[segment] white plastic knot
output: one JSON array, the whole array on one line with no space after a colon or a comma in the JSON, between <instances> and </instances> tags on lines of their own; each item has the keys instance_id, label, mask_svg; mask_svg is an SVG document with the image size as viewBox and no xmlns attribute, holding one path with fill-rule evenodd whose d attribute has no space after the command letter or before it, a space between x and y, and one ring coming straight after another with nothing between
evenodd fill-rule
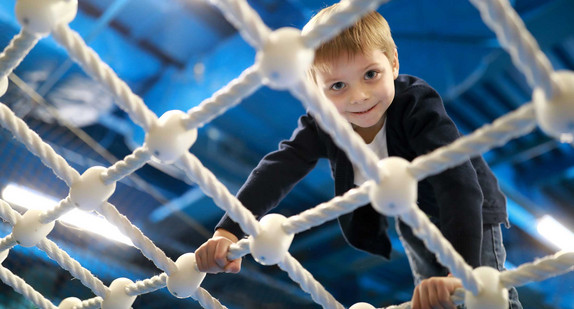
<instances>
[{"instance_id":1,"label":"white plastic knot","mask_svg":"<svg viewBox=\"0 0 574 309\"><path fill-rule=\"evenodd\" d=\"M397 157L390 157L379 161L378 166L381 179L380 183L374 183L370 190L369 195L373 207L382 214L392 216L397 216L406 212L412 208L416 204L417 196L418 181L408 170L409 162L403 158Z\"/></svg>"},{"instance_id":2,"label":"white plastic knot","mask_svg":"<svg viewBox=\"0 0 574 309\"><path fill-rule=\"evenodd\" d=\"M305 76L305 72L312 64L314 57L314 50L305 46L301 36L301 31L295 28L284 27L277 30L269 34L263 47L257 54L256 61L259 65L260 71L264 77L264 82L275 89L287 89L296 83Z\"/></svg>"},{"instance_id":3,"label":"white plastic knot","mask_svg":"<svg viewBox=\"0 0 574 309\"><path fill-rule=\"evenodd\" d=\"M177 267L177 271L167 277L167 287L171 294L178 298L185 298L189 297L198 289L206 275L206 273L198 271L195 256L193 253L186 253L178 258L175 263Z\"/></svg>"},{"instance_id":4,"label":"white plastic knot","mask_svg":"<svg viewBox=\"0 0 574 309\"><path fill-rule=\"evenodd\" d=\"M552 78L557 86L553 98L546 98L542 89L538 88L533 91L533 98L537 120L540 127L545 133L563 142L574 143L574 72L570 71L553 72Z\"/></svg>"},{"instance_id":5,"label":"white plastic knot","mask_svg":"<svg viewBox=\"0 0 574 309\"><path fill-rule=\"evenodd\" d=\"M106 171L105 167L95 166L88 169L75 181L74 181L70 187L70 193L69 193L71 201L75 206L82 210L89 211L99 209L103 202L105 202L114 192L117 184L114 182L110 184L105 184L102 178L102 174Z\"/></svg>"},{"instance_id":6,"label":"white plastic knot","mask_svg":"<svg viewBox=\"0 0 574 309\"><path fill-rule=\"evenodd\" d=\"M146 136L145 143L154 157L164 163L172 163L179 158L193 145L197 138L197 129L189 130L185 127L183 121L188 116L185 112L177 110L173 110L167 112L160 117L157 122L153 124Z\"/></svg>"},{"instance_id":7,"label":"white plastic knot","mask_svg":"<svg viewBox=\"0 0 574 309\"><path fill-rule=\"evenodd\" d=\"M251 235L249 241L250 252L256 261L263 265L273 265L282 261L289 248L294 237L294 234L287 234L282 227L282 223L288 219L280 214L270 214L261 218L260 223L261 232L256 236Z\"/></svg>"},{"instance_id":8,"label":"white plastic knot","mask_svg":"<svg viewBox=\"0 0 574 309\"><path fill-rule=\"evenodd\" d=\"M0 97L4 95L6 92L8 88L9 82L8 83L8 78L9 77L5 76L0 79Z\"/></svg>"},{"instance_id":9,"label":"white plastic knot","mask_svg":"<svg viewBox=\"0 0 574 309\"><path fill-rule=\"evenodd\" d=\"M109 287L109 291L103 301L101 305L101 309L129 309L135 300L137 296L131 296L126 293L126 287L135 283L126 278L118 278L113 281Z\"/></svg>"},{"instance_id":10,"label":"white plastic knot","mask_svg":"<svg viewBox=\"0 0 574 309\"><path fill-rule=\"evenodd\" d=\"M468 309L507 309L509 305L508 300L508 290L504 287L500 281L500 272L493 268L484 266L474 269L473 273L478 282L480 287L479 294L475 296L472 292L466 291L465 296L465 304Z\"/></svg>"},{"instance_id":11,"label":"white plastic knot","mask_svg":"<svg viewBox=\"0 0 574 309\"><path fill-rule=\"evenodd\" d=\"M12 233L13 236L20 245L24 247L32 247L36 245L46 237L51 232L54 227L55 223L54 221L44 224L39 221L44 211L37 209L31 209L26 212L14 226Z\"/></svg>"},{"instance_id":12,"label":"white plastic knot","mask_svg":"<svg viewBox=\"0 0 574 309\"><path fill-rule=\"evenodd\" d=\"M78 6L77 0L18 0L16 3L16 15L20 24L26 31L40 35L46 35L52 31L57 26L64 23L67 24L71 22L75 17L77 12Z\"/></svg>"},{"instance_id":13,"label":"white plastic knot","mask_svg":"<svg viewBox=\"0 0 574 309\"><path fill-rule=\"evenodd\" d=\"M75 297L68 297L61 302L57 308L60 309L72 309L81 307L82 303L83 302L79 299Z\"/></svg>"},{"instance_id":14,"label":"white plastic knot","mask_svg":"<svg viewBox=\"0 0 574 309\"><path fill-rule=\"evenodd\" d=\"M349 309L377 309L374 306L368 303L363 302L359 302L351 306Z\"/></svg>"},{"instance_id":15,"label":"white plastic knot","mask_svg":"<svg viewBox=\"0 0 574 309\"><path fill-rule=\"evenodd\" d=\"M4 262L4 261L7 257L9 253L9 249L7 249L1 252L0 253L0 264Z\"/></svg>"}]
</instances>

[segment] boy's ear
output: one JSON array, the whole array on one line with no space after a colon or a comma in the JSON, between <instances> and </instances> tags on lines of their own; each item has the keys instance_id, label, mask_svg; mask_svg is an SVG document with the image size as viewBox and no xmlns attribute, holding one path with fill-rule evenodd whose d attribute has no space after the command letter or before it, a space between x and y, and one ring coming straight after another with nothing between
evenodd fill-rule
<instances>
[{"instance_id":1,"label":"boy's ear","mask_svg":"<svg viewBox=\"0 0 574 309\"><path fill-rule=\"evenodd\" d=\"M399 65L398 52L396 48L394 51L394 55L392 63L393 69L393 74L395 80L398 76L399 72Z\"/></svg>"}]
</instances>

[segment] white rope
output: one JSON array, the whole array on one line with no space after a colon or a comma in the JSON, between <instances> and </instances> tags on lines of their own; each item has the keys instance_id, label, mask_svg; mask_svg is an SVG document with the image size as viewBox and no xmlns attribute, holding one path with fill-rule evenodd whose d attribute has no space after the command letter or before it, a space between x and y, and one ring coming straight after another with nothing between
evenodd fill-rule
<instances>
[{"instance_id":1,"label":"white rope","mask_svg":"<svg viewBox=\"0 0 574 309\"><path fill-rule=\"evenodd\" d=\"M165 273L163 273L142 281L138 281L133 284L126 287L126 294L130 296L134 296L152 292L160 289L166 286L167 279L168 275Z\"/></svg>"},{"instance_id":2,"label":"white rope","mask_svg":"<svg viewBox=\"0 0 574 309\"><path fill-rule=\"evenodd\" d=\"M135 149L133 153L127 156L122 160L116 162L104 172L103 172L101 177L104 184L108 185L118 181L123 178L129 175L137 170L147 163L151 158L151 154L148 148L143 146Z\"/></svg>"},{"instance_id":3,"label":"white rope","mask_svg":"<svg viewBox=\"0 0 574 309\"><path fill-rule=\"evenodd\" d=\"M103 283L86 269L81 266L78 262L73 259L64 251L59 248L55 243L45 237L37 246L41 250L45 252L51 259L57 262L60 266L82 282L87 287L91 289L96 295L103 296L107 293L108 289ZM0 216L8 220L8 221L13 227L23 216L14 210L6 203L0 200ZM11 233L7 238L12 237ZM4 249L0 248L1 253Z\"/></svg>"},{"instance_id":4,"label":"white rope","mask_svg":"<svg viewBox=\"0 0 574 309\"><path fill-rule=\"evenodd\" d=\"M12 227L16 224L21 216L20 214L13 210L9 204L4 201L0 199L0 217L8 222ZM0 241L0 252L10 249L16 245L16 241L11 233Z\"/></svg>"},{"instance_id":5,"label":"white rope","mask_svg":"<svg viewBox=\"0 0 574 309\"><path fill-rule=\"evenodd\" d=\"M17 212L13 210L11 206L6 202L4 200L0 199L0 217L6 221L12 226L14 226L17 222L20 216Z\"/></svg>"},{"instance_id":6,"label":"white rope","mask_svg":"<svg viewBox=\"0 0 574 309\"><path fill-rule=\"evenodd\" d=\"M189 178L199 186L206 195L212 198L217 206L226 211L230 218L239 224L243 231L250 235L255 236L259 234L260 230L258 222L252 213L244 207L238 199L228 191L228 190L222 183L218 181L215 175L211 171L204 167L198 159L193 155L189 153L185 153L175 164L183 170Z\"/></svg>"},{"instance_id":7,"label":"white rope","mask_svg":"<svg viewBox=\"0 0 574 309\"><path fill-rule=\"evenodd\" d=\"M257 49L261 49L266 39L271 31L263 21L257 12L244 0L210 0L211 3L218 7L225 17L240 33L244 40Z\"/></svg>"},{"instance_id":8,"label":"white rope","mask_svg":"<svg viewBox=\"0 0 574 309\"><path fill-rule=\"evenodd\" d=\"M463 258L454 248L451 243L447 241L435 225L429 220L428 216L415 205L413 205L412 209L404 214L400 215L401 219L412 228L413 233L424 242L427 248L436 255L438 261L443 265L449 268L451 273L462 281L464 288L476 295L480 292L478 280L474 277L473 269L465 262Z\"/></svg>"},{"instance_id":9,"label":"white rope","mask_svg":"<svg viewBox=\"0 0 574 309\"><path fill-rule=\"evenodd\" d=\"M243 98L247 97L261 87L262 83L262 79L256 66L248 68L237 78L233 80L223 88L216 92L210 97L188 111L188 118L184 120L184 126L188 129L198 128L209 122L229 109L240 103Z\"/></svg>"},{"instance_id":10,"label":"white rope","mask_svg":"<svg viewBox=\"0 0 574 309\"><path fill-rule=\"evenodd\" d=\"M34 304L38 307L42 309L58 309L49 300L45 299L43 295L38 292L30 286L21 278L14 274L6 268L0 265L0 279L6 284L10 286L17 292L24 296L28 299Z\"/></svg>"},{"instance_id":11,"label":"white rope","mask_svg":"<svg viewBox=\"0 0 574 309\"><path fill-rule=\"evenodd\" d=\"M17 241L16 240L12 234L10 234L0 240L0 252L10 249L17 245Z\"/></svg>"},{"instance_id":12,"label":"white rope","mask_svg":"<svg viewBox=\"0 0 574 309\"><path fill-rule=\"evenodd\" d=\"M148 131L157 119L156 115L148 109L141 98L132 92L128 85L116 75L112 68L111 68L101 60L98 54L89 47L86 44L78 33L70 29L68 25L61 24L53 30L52 35L55 40L68 51L70 57L74 59L91 77L107 87L110 92L118 98L117 102L120 107L129 114L133 121Z\"/></svg>"},{"instance_id":13,"label":"white rope","mask_svg":"<svg viewBox=\"0 0 574 309\"><path fill-rule=\"evenodd\" d=\"M78 308L74 308L77 309L97 309L101 308L101 305L103 301L103 298L98 296L99 297L92 298L87 300L83 300L81 306Z\"/></svg>"},{"instance_id":14,"label":"white rope","mask_svg":"<svg viewBox=\"0 0 574 309\"><path fill-rule=\"evenodd\" d=\"M16 139L26 146L28 150L41 159L42 163L53 170L56 176L60 178L69 186L79 177L79 173L71 167L69 165L66 160L55 152L52 147L43 141L37 133L30 129L26 123L15 115L7 106L0 102L0 125L9 130Z\"/></svg>"},{"instance_id":15,"label":"white rope","mask_svg":"<svg viewBox=\"0 0 574 309\"><path fill-rule=\"evenodd\" d=\"M94 292L95 295L104 297L109 290L103 283L102 281L97 278L88 270L83 267L75 260L70 257L66 252L62 250L53 242L45 237L37 246L41 250L45 252L49 257L58 263L58 265L69 272L74 277L80 280L84 285Z\"/></svg>"},{"instance_id":16,"label":"white rope","mask_svg":"<svg viewBox=\"0 0 574 309\"><path fill-rule=\"evenodd\" d=\"M369 203L369 192L372 182L365 182L362 186L348 191L342 196L338 196L327 202L320 204L313 208L304 211L300 214L289 217L282 225L284 231L288 234L296 234L334 219L344 214L351 212L359 207Z\"/></svg>"},{"instance_id":17,"label":"white rope","mask_svg":"<svg viewBox=\"0 0 574 309\"><path fill-rule=\"evenodd\" d=\"M291 89L292 94L301 100L324 130L330 133L337 144L371 181L338 197L287 219L282 228L291 235L324 223L368 203L370 184L382 181L376 156L353 130L332 104L328 104L309 81L301 81ZM515 111L448 145L413 160L408 169L418 180L439 173L534 129L536 125L533 105L529 103ZM480 11L485 22L493 29L519 69L524 73L532 88L541 87L549 99L557 91L551 77L553 71L552 66L513 9L503 0L471 0ZM156 123L157 117L144 103L84 41L80 36L66 25L59 25L52 32L54 38L86 72L110 90L118 99L120 107L130 115L133 120L147 131ZM186 153L175 163L249 235L256 236L260 233L259 222L194 155ZM471 269L421 210L414 204L412 209L400 217L451 272L462 281L465 288L476 295L480 289ZM101 209L102 214L128 236L147 258L153 261L164 273L135 283L126 287L126 293L131 296L148 293L165 287L168 275L178 270L174 262L110 203L104 202ZM189 111L183 125L190 130L200 127L234 106L261 87L262 78L256 65L247 69L236 79ZM74 169L7 107L0 103L0 124L7 129L60 178L70 187L80 176ZM375 9L387 0L343 0L331 18L316 25L303 34L304 46L315 48L350 25L359 17ZM258 50L262 49L271 31L245 0L210 0L237 29L246 41ZM521 266L515 270L502 272L501 281L506 287L522 285L532 281L539 281L571 271L574 264L574 252L560 252L554 255ZM93 291L98 297L82 301L81 309L99 308L110 289L50 240L44 238L38 246L60 265ZM288 252L284 259L278 266L320 305L327 308L344 308ZM39 40L39 36L21 31L9 44L0 56L0 78L10 74ZM152 158L145 144L101 174L102 179L107 186L136 171ZM56 307L9 270L0 266L0 278L39 307L52 309ZM55 207L44 212L40 219L41 223L49 223L74 207L68 196ZM200 287L192 296L205 308L227 308ZM237 259L249 253L249 239L243 239L229 247L228 259ZM22 217L0 199L0 215L13 226ZM16 243L11 234L0 240L0 252L13 247ZM462 304L465 290L457 289L451 299L457 304ZM410 308L410 303L406 303L392 308Z\"/></svg>"},{"instance_id":18,"label":"white rope","mask_svg":"<svg viewBox=\"0 0 574 309\"><path fill-rule=\"evenodd\" d=\"M461 137L450 144L440 148L436 149L428 154L419 156L412 161L408 169L413 175L419 181L429 176L439 173L452 167L456 166L497 146L502 145L512 139L527 134L536 128L536 124L535 113L533 104L529 103L522 106L516 110L496 120L491 124L487 124L468 135Z\"/></svg>"},{"instance_id":19,"label":"white rope","mask_svg":"<svg viewBox=\"0 0 574 309\"><path fill-rule=\"evenodd\" d=\"M483 20L496 34L501 44L507 51L511 55L514 65L525 75L528 82L533 89L541 86L547 98L552 98L556 91L551 75L553 71L552 65L546 56L540 49L537 42L527 29L522 20L507 0L470 0L479 10Z\"/></svg>"},{"instance_id":20,"label":"white rope","mask_svg":"<svg viewBox=\"0 0 574 309\"><path fill-rule=\"evenodd\" d=\"M242 257L250 253L249 245L249 241L247 238L243 238L236 243L232 244L229 248L227 256L228 261L229 260L234 260Z\"/></svg>"},{"instance_id":21,"label":"white rope","mask_svg":"<svg viewBox=\"0 0 574 309\"><path fill-rule=\"evenodd\" d=\"M375 153L368 147L357 133L352 129L351 124L347 121L339 114L334 105L325 101L324 97L319 94L309 80L300 81L300 82L291 89L291 93L303 103L315 118L321 127L333 137L333 142L337 144L348 156L351 162L354 162L367 177L379 183L382 179L378 172L379 169L377 165L378 159Z\"/></svg>"},{"instance_id":22,"label":"white rope","mask_svg":"<svg viewBox=\"0 0 574 309\"><path fill-rule=\"evenodd\" d=\"M383 3L389 2L389 0L342 0L340 6L336 8L336 11L331 15L329 19L317 24L303 35L303 41L306 46L312 49L316 49L319 45L332 38L346 28L350 27L358 18L374 10Z\"/></svg>"},{"instance_id":23,"label":"white rope","mask_svg":"<svg viewBox=\"0 0 574 309\"><path fill-rule=\"evenodd\" d=\"M37 43L41 37L35 34L30 33L21 29L20 33L13 37L13 38L9 43L0 56L0 78L8 76L21 62L30 51Z\"/></svg>"},{"instance_id":24,"label":"white rope","mask_svg":"<svg viewBox=\"0 0 574 309\"><path fill-rule=\"evenodd\" d=\"M131 223L127 217L118 212L115 206L114 206L108 202L102 204L101 211L105 218L111 223L117 226L120 231L127 236L128 236L133 243L142 253L145 257L149 259L159 268L169 275L174 273L178 270L175 262L168 258L162 250L160 249L135 226Z\"/></svg>"},{"instance_id":25,"label":"white rope","mask_svg":"<svg viewBox=\"0 0 574 309\"><path fill-rule=\"evenodd\" d=\"M574 252L561 251L556 254L539 259L531 263L526 263L513 270L508 270L501 273L500 280L503 285L508 288L515 286L521 286L531 282L542 281L552 277L564 274L573 270L574 268Z\"/></svg>"},{"instance_id":26,"label":"white rope","mask_svg":"<svg viewBox=\"0 0 574 309\"><path fill-rule=\"evenodd\" d=\"M201 287L199 287L191 297L200 303L203 308L210 309L227 309L227 307L223 306L217 299L210 295L210 293Z\"/></svg>"},{"instance_id":27,"label":"white rope","mask_svg":"<svg viewBox=\"0 0 574 309\"><path fill-rule=\"evenodd\" d=\"M458 288L452 293L450 298L453 303L458 306L464 304L465 296L465 290L462 288ZM411 309L413 304L409 301L399 305L386 307L382 309Z\"/></svg>"},{"instance_id":28,"label":"white rope","mask_svg":"<svg viewBox=\"0 0 574 309\"><path fill-rule=\"evenodd\" d=\"M287 252L283 261L277 264L281 269L288 273L289 277L295 282L299 284L302 290L310 294L313 300L325 308L329 308L344 309L344 306L338 302L336 300L300 263Z\"/></svg>"},{"instance_id":29,"label":"white rope","mask_svg":"<svg viewBox=\"0 0 574 309\"><path fill-rule=\"evenodd\" d=\"M69 195L62 200L54 207L43 212L40 217L40 222L45 224L56 220L63 215L69 211L75 208L74 204L73 204Z\"/></svg>"}]
</instances>

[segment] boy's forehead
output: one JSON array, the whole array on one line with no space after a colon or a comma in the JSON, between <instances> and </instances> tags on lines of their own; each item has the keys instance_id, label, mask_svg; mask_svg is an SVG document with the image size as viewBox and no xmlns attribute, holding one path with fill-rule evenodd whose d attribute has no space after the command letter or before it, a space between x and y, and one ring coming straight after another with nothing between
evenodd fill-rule
<instances>
[{"instance_id":1,"label":"boy's forehead","mask_svg":"<svg viewBox=\"0 0 574 309\"><path fill-rule=\"evenodd\" d=\"M377 52L377 50L367 50L365 51L341 51L338 53L333 53L329 55L325 55L316 59L314 65L315 69L319 71L325 72L329 72L338 67L347 65L358 62L380 60L379 57L384 56L384 59L388 59L385 53L381 51Z\"/></svg>"},{"instance_id":2,"label":"boy's forehead","mask_svg":"<svg viewBox=\"0 0 574 309\"><path fill-rule=\"evenodd\" d=\"M321 72L327 73L332 71L338 66L347 64L354 61L358 55L362 55L362 52L340 51L336 53L332 53L328 55L324 55L316 60L314 64L315 69Z\"/></svg>"}]
</instances>

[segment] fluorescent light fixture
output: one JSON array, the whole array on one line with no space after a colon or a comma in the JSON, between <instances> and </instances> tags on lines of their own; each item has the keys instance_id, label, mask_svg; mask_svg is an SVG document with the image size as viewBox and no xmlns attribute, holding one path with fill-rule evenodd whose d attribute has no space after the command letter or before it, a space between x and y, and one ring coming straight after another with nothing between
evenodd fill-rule
<instances>
[{"instance_id":1,"label":"fluorescent light fixture","mask_svg":"<svg viewBox=\"0 0 574 309\"><path fill-rule=\"evenodd\" d=\"M546 215L537 220L537 231L547 240L561 250L570 251L574 251L574 235L571 231L549 215Z\"/></svg>"},{"instance_id":2,"label":"fluorescent light fixture","mask_svg":"<svg viewBox=\"0 0 574 309\"><path fill-rule=\"evenodd\" d=\"M103 236L103 237L129 245L134 246L130 239L120 232L118 228L110 223L104 217L75 208L57 219L62 223ZM25 187L14 184L8 184L2 191L1 195L2 199L9 203L28 209L39 209L43 210L52 208L59 202L54 198Z\"/></svg>"}]
</instances>

